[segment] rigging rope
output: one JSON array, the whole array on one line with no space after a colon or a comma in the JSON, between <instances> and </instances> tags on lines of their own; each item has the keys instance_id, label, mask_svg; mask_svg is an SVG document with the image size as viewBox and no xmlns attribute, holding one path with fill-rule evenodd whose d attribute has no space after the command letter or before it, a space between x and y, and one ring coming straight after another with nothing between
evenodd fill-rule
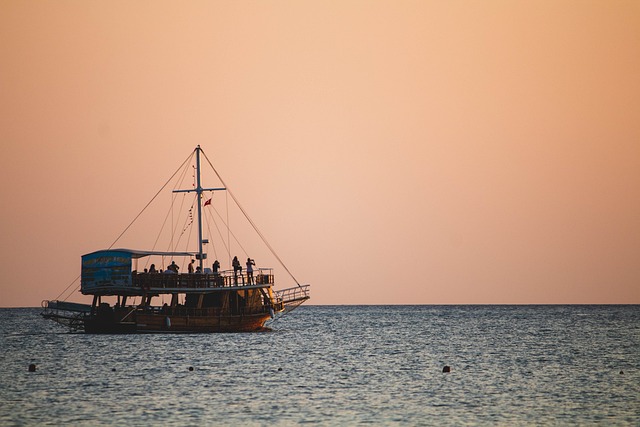
<instances>
[{"instance_id":1,"label":"rigging rope","mask_svg":"<svg viewBox=\"0 0 640 427\"><path fill-rule=\"evenodd\" d=\"M195 153L195 149L185 160L158 191L152 198L136 216L131 222L120 234L113 242L107 249L112 249L113 247L126 232L135 222L171 181L175 176L194 155ZM80 279L81 275L78 275L75 280L68 285L62 293L58 295L57 300L75 283ZM66 301L71 295L70 292L62 301ZM72 292L80 288L78 287L74 288Z\"/></svg>"},{"instance_id":2,"label":"rigging rope","mask_svg":"<svg viewBox=\"0 0 640 427\"><path fill-rule=\"evenodd\" d=\"M168 185L178 172L189 160L195 152L194 150L187 158L160 189L144 207L138 214L131 222L107 249L111 249L117 242L135 222L162 191Z\"/></svg>"},{"instance_id":3,"label":"rigging rope","mask_svg":"<svg viewBox=\"0 0 640 427\"><path fill-rule=\"evenodd\" d=\"M228 203L229 192L225 190L225 202L226 214L227 222L226 220L227 228L227 239L228 249L227 247L228 253L228 260L230 266L232 264L231 253L230 229L228 224L230 224L229 219L229 201ZM208 157L207 160L208 162Z\"/></svg>"},{"instance_id":4,"label":"rigging rope","mask_svg":"<svg viewBox=\"0 0 640 427\"><path fill-rule=\"evenodd\" d=\"M211 222L212 220L216 228L223 244L223 246L227 246L223 239L216 221L208 210L204 210L204 215L203 215L208 233L209 236L213 236L213 233L211 231ZM217 261L218 257L214 239L212 239L210 243L212 246L215 258ZM208 218L211 217L211 220Z\"/></svg>"},{"instance_id":5,"label":"rigging rope","mask_svg":"<svg viewBox=\"0 0 640 427\"><path fill-rule=\"evenodd\" d=\"M62 295L66 293L68 289L72 286L80 279L80 275L79 275L59 294L55 299L55 300L59 300ZM61 301L66 301L71 295L71 293L70 293ZM72 291L72 292L78 289L76 288L75 287Z\"/></svg>"},{"instance_id":6,"label":"rigging rope","mask_svg":"<svg viewBox=\"0 0 640 427\"><path fill-rule=\"evenodd\" d=\"M156 248L159 240L161 236L167 221L169 217L172 212L172 203L166 215L159 232L153 245L151 251L155 251ZM148 256L147 259L145 263L145 267L147 267L152 259Z\"/></svg>"},{"instance_id":7,"label":"rigging rope","mask_svg":"<svg viewBox=\"0 0 640 427\"><path fill-rule=\"evenodd\" d=\"M193 210L195 206L195 202L197 198L197 195L194 199L194 202L189 210L189 215L188 217L189 221L185 228L182 232L180 237L180 239L188 227L189 231L185 244L185 252L188 252L189 244L191 240L191 237L194 227L192 227L193 221ZM183 261L181 264L181 268L184 268L184 259L183 257Z\"/></svg>"},{"instance_id":8,"label":"rigging rope","mask_svg":"<svg viewBox=\"0 0 640 427\"><path fill-rule=\"evenodd\" d=\"M240 247L243 252L245 256L248 256L248 253L242 245L239 240L232 231L231 231L229 226L224 220L220 214L215 207L211 206L214 211L218 216L227 229L228 233L229 234L233 237L235 241ZM229 245L230 247L230 242Z\"/></svg>"},{"instance_id":9,"label":"rigging rope","mask_svg":"<svg viewBox=\"0 0 640 427\"><path fill-rule=\"evenodd\" d=\"M177 246L177 243L174 244L174 237L176 233L177 225L177 221L174 225L174 210L175 202L178 195L172 192L171 215L172 218L171 223L171 233L170 240L169 251L174 251ZM184 169L180 178L176 183L173 188L174 192L177 188L181 187L186 177L186 173L189 168L185 165ZM180 213L183 208L186 194L183 193L179 210ZM193 152L189 159L190 161L193 157Z\"/></svg>"},{"instance_id":10,"label":"rigging rope","mask_svg":"<svg viewBox=\"0 0 640 427\"><path fill-rule=\"evenodd\" d=\"M228 186L224 181L207 156L201 148L201 152L220 181L226 189L228 193L232 198L240 210L256 232L260 237L267 247L278 261L282 267L286 270L289 275L296 283L300 288L301 286L297 280L283 262L272 247L240 204Z\"/></svg>"}]
</instances>

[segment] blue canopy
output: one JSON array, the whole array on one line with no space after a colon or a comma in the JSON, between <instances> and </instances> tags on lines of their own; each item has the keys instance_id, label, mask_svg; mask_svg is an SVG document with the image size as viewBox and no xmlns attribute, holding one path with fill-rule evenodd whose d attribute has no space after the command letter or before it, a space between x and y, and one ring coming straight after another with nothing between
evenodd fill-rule
<instances>
[{"instance_id":1,"label":"blue canopy","mask_svg":"<svg viewBox=\"0 0 640 427\"><path fill-rule=\"evenodd\" d=\"M131 274L132 266L132 259L136 259L152 255L161 256L191 256L195 253L187 252L173 252L145 251L126 249L112 249L93 252L82 256L81 281L81 293L89 293L93 290L114 288L121 287L130 287L132 284Z\"/></svg>"}]
</instances>

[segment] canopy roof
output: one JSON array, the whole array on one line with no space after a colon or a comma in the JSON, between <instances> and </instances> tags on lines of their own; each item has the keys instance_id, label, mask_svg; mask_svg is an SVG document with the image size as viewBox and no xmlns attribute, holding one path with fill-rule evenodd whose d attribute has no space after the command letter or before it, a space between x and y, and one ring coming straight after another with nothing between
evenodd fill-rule
<instances>
[{"instance_id":1,"label":"canopy roof","mask_svg":"<svg viewBox=\"0 0 640 427\"><path fill-rule=\"evenodd\" d=\"M153 255L160 256L195 256L196 252L173 252L151 251L147 251L128 249L121 248L117 249L110 249L100 250L83 255L83 257L89 255L98 254L102 252L119 252L129 254L131 258L135 259Z\"/></svg>"}]
</instances>

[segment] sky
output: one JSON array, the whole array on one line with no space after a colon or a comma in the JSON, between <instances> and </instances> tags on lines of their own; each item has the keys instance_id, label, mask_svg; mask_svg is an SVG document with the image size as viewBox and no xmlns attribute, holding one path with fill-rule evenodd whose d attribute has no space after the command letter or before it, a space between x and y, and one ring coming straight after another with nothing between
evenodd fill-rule
<instances>
[{"instance_id":1,"label":"sky","mask_svg":"<svg viewBox=\"0 0 640 427\"><path fill-rule=\"evenodd\" d=\"M0 4L0 259L0 307L35 307L58 296L79 274L81 255L108 247L198 144L299 282L312 284L310 304L640 304L640 2L618 0L354 1L57 1L3 0ZM291 286L277 269L280 286ZM76 291L69 300L82 300Z\"/></svg>"}]
</instances>

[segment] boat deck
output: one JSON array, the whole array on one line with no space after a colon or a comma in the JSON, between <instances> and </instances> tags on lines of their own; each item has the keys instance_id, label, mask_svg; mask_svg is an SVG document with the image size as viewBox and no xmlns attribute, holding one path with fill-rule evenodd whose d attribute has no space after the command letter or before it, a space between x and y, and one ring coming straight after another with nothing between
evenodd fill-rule
<instances>
[{"instance_id":1,"label":"boat deck","mask_svg":"<svg viewBox=\"0 0 640 427\"><path fill-rule=\"evenodd\" d=\"M270 269L261 269L250 278L246 273L235 275L226 271L218 274L202 274L196 273L188 274L182 273L178 274L162 273L131 273L131 281L118 283L108 282L101 284L96 283L90 289L83 289L83 294L98 295L131 295L181 293L209 293L223 291L254 289L271 287L274 283L274 277Z\"/></svg>"}]
</instances>

